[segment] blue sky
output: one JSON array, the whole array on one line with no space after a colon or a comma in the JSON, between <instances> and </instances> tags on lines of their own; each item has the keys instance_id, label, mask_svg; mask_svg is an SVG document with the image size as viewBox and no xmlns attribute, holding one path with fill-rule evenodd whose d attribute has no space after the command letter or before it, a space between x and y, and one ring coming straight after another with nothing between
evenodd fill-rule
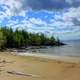
<instances>
[{"instance_id":1,"label":"blue sky","mask_svg":"<svg viewBox=\"0 0 80 80\"><path fill-rule=\"evenodd\" d=\"M43 33L48 36L53 35L60 38L61 40L65 40L80 39L80 0L0 0L0 26L8 26L13 28L14 29L18 28L19 29L24 29L30 32Z\"/></svg>"}]
</instances>

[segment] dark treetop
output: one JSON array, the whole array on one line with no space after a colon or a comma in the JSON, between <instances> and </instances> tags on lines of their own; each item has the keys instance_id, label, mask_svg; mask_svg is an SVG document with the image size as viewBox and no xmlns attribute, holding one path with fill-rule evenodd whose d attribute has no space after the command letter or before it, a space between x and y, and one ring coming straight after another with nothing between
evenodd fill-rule
<instances>
[{"instance_id":1,"label":"dark treetop","mask_svg":"<svg viewBox=\"0 0 80 80\"><path fill-rule=\"evenodd\" d=\"M2 27L0 29L0 49L11 48L20 48L24 47L25 48L29 46L59 46L64 44L62 43L61 43L59 39L56 40L53 36L49 37L48 37L43 34L35 33L37 34L33 33L30 33L24 30L20 30L16 29L14 32L12 28Z\"/></svg>"}]
</instances>

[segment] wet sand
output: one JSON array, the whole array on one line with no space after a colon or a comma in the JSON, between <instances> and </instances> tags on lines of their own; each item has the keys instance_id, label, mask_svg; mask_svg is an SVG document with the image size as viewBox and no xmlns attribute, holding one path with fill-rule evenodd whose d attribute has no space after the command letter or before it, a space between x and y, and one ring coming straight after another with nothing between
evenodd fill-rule
<instances>
[{"instance_id":1,"label":"wet sand","mask_svg":"<svg viewBox=\"0 0 80 80\"><path fill-rule=\"evenodd\" d=\"M80 59L78 58L69 57L69 58L64 57L60 58L59 57L57 58L55 57L54 59L46 58L48 57L44 58L42 56L42 58L39 56L23 56L15 55L14 53L6 52L0 52L0 80L80 80ZM8 73L9 72L14 72L14 74ZM16 73L21 73L20 75ZM26 76L25 76L21 74L25 74ZM27 73L28 75L26 75Z\"/></svg>"}]
</instances>

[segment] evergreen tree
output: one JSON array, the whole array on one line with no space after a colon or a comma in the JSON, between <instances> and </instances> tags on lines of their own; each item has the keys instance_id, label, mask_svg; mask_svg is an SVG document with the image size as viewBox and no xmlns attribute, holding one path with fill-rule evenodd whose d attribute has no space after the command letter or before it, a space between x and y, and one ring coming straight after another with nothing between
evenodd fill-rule
<instances>
[{"instance_id":1,"label":"evergreen tree","mask_svg":"<svg viewBox=\"0 0 80 80\"><path fill-rule=\"evenodd\" d=\"M9 48L20 48L30 46L38 46L42 45L47 46L45 45L49 46L53 46L58 45L56 46L60 45L60 42L62 44L58 38L57 40L53 37L55 36L50 37L50 38L45 36L44 34L40 34L36 33L38 34L32 33L30 33L24 30L20 30L16 29L14 32L12 28L2 27L0 29L0 50L4 45L4 47Z\"/></svg>"},{"instance_id":2,"label":"evergreen tree","mask_svg":"<svg viewBox=\"0 0 80 80\"><path fill-rule=\"evenodd\" d=\"M1 29L0 31L0 49L2 49L6 46L5 45L6 40L2 31Z\"/></svg>"}]
</instances>

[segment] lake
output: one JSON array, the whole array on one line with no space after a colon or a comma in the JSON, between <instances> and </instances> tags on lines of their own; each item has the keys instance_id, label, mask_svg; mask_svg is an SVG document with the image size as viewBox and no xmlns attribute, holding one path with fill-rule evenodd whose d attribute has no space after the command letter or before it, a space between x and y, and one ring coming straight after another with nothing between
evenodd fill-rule
<instances>
[{"instance_id":1,"label":"lake","mask_svg":"<svg viewBox=\"0 0 80 80\"><path fill-rule=\"evenodd\" d=\"M40 49L39 52L45 54L53 55L58 56L73 56L78 57L79 56L80 58L80 40L75 40L77 41L64 41L64 43L68 44L63 46L57 47L49 47L46 49Z\"/></svg>"}]
</instances>

